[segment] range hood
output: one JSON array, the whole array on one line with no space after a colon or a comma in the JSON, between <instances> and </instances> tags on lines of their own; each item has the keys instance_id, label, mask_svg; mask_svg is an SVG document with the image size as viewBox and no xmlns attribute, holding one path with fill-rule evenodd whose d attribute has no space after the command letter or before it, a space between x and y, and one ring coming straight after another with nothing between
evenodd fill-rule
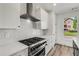
<instances>
[{"instance_id":1,"label":"range hood","mask_svg":"<svg viewBox=\"0 0 79 59\"><path fill-rule=\"evenodd\" d=\"M29 19L34 22L40 21L40 20L36 18L31 15L33 8L32 10L33 6L32 3L27 3L26 6L26 12L28 13L24 14L23 14L19 17L26 20Z\"/></svg>"}]
</instances>

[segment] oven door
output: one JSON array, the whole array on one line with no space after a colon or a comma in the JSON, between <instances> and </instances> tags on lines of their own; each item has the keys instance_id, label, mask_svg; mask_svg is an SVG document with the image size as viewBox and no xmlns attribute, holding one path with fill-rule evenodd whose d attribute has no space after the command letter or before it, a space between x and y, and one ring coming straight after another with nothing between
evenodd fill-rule
<instances>
[{"instance_id":1,"label":"oven door","mask_svg":"<svg viewBox=\"0 0 79 59\"><path fill-rule=\"evenodd\" d=\"M45 47L41 49L36 53L35 52L34 56L45 56Z\"/></svg>"},{"instance_id":2,"label":"oven door","mask_svg":"<svg viewBox=\"0 0 79 59\"><path fill-rule=\"evenodd\" d=\"M47 44L45 42L44 44L35 49L36 50L30 51L30 55L28 56L44 56L45 54L45 48ZM38 45L37 44L37 46L38 46Z\"/></svg>"}]
</instances>

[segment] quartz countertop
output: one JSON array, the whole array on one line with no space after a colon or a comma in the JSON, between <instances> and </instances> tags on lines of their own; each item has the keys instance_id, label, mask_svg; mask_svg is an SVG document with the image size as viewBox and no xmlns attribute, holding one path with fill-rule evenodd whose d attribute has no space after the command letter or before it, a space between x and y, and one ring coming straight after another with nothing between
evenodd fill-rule
<instances>
[{"instance_id":1,"label":"quartz countertop","mask_svg":"<svg viewBox=\"0 0 79 59\"><path fill-rule=\"evenodd\" d=\"M9 41L5 40L7 41L3 40L5 41L0 41L0 42L4 42L2 43L0 43L0 56L9 56L24 49L28 48L28 46L21 43L17 41L7 40ZM40 36L38 37L44 38L51 37L49 36ZM46 40L47 42L47 39Z\"/></svg>"},{"instance_id":2,"label":"quartz countertop","mask_svg":"<svg viewBox=\"0 0 79 59\"><path fill-rule=\"evenodd\" d=\"M24 49L28 48L28 46L23 44L19 42L12 42L7 44L1 45L0 46L0 56L8 56L13 54Z\"/></svg>"}]
</instances>

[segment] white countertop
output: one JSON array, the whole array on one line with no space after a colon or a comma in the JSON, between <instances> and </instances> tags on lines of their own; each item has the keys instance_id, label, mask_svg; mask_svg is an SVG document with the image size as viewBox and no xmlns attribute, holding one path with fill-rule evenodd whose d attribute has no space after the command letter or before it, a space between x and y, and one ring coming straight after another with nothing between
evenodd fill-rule
<instances>
[{"instance_id":1,"label":"white countertop","mask_svg":"<svg viewBox=\"0 0 79 59\"><path fill-rule=\"evenodd\" d=\"M11 43L4 45L0 45L0 56L8 56L13 54L26 48L27 48L29 47L19 42L11 42Z\"/></svg>"},{"instance_id":2,"label":"white countertop","mask_svg":"<svg viewBox=\"0 0 79 59\"><path fill-rule=\"evenodd\" d=\"M24 49L28 48L28 46L16 41L8 40L9 41L5 40L7 41L3 40L5 41L0 41L0 56L8 56L20 51ZM42 36L40 37L45 38L49 37L51 36ZM46 41L47 41L47 40L46 39ZM2 43L1 44L1 42L2 42Z\"/></svg>"}]
</instances>

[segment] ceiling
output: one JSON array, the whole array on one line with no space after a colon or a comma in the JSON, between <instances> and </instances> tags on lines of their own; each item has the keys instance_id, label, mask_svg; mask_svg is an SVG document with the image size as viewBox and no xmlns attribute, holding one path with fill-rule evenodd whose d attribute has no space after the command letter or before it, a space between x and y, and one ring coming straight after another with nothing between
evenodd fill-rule
<instances>
[{"instance_id":1,"label":"ceiling","mask_svg":"<svg viewBox=\"0 0 79 59\"><path fill-rule=\"evenodd\" d=\"M75 11L75 10L79 9L79 3L57 3L57 6L56 4L55 9L56 13L62 13L70 11ZM74 10L72 10L72 9L73 9Z\"/></svg>"},{"instance_id":2,"label":"ceiling","mask_svg":"<svg viewBox=\"0 0 79 59\"><path fill-rule=\"evenodd\" d=\"M57 3L55 7L54 5L55 9L55 11L57 14L62 13L68 12L68 11L79 10L79 3ZM41 7L42 7L46 10L48 11L52 11L53 9L53 3L40 3ZM72 10L72 9L73 9L74 10Z\"/></svg>"},{"instance_id":3,"label":"ceiling","mask_svg":"<svg viewBox=\"0 0 79 59\"><path fill-rule=\"evenodd\" d=\"M40 6L46 10L47 12L48 10L48 12L53 10L53 3L40 3Z\"/></svg>"},{"instance_id":4,"label":"ceiling","mask_svg":"<svg viewBox=\"0 0 79 59\"><path fill-rule=\"evenodd\" d=\"M33 4L39 6L43 8L47 11L52 11L53 9L53 3L35 3Z\"/></svg>"}]
</instances>

